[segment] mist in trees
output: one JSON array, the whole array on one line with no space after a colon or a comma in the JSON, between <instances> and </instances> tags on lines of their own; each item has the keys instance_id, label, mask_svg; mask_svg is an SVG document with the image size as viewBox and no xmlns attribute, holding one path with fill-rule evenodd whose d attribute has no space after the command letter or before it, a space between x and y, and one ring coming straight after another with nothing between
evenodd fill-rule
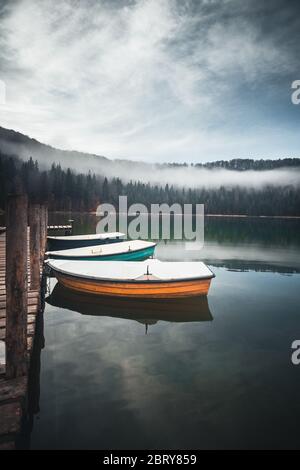
<instances>
[{"instance_id":1,"label":"mist in trees","mask_svg":"<svg viewBox=\"0 0 300 470\"><path fill-rule=\"evenodd\" d=\"M289 185L280 186L268 185L259 188L236 186L221 186L217 188L184 188L168 184L162 186L136 181L124 182L119 178L108 179L90 172L86 174L76 172L70 169L64 169L58 164L53 164L49 170L40 170L37 162L31 158L26 161L0 154L0 207L4 210L6 197L9 193L21 188L28 193L30 200L37 202L47 202L50 211L95 211L100 203L108 202L118 207L118 199L120 195L127 195L129 205L137 202L145 204L149 210L151 204L174 203L205 204L205 213L216 214L230 214L300 216L300 191L299 186ZM291 167L295 163L291 160ZM246 169L249 165L246 160Z\"/></svg>"}]
</instances>

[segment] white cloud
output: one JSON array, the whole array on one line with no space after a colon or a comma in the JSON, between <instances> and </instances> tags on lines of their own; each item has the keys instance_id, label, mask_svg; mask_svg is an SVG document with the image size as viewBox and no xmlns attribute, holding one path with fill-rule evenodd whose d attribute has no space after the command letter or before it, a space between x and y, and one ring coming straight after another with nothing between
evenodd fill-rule
<instances>
[{"instance_id":1,"label":"white cloud","mask_svg":"<svg viewBox=\"0 0 300 470\"><path fill-rule=\"evenodd\" d=\"M236 88L233 77L240 73L245 81L253 82L263 74L275 73L274 64L286 71L290 65L289 58L273 47L271 40L262 43L255 28L248 22L226 24L216 18L209 17L200 9L196 16L192 16L187 1L186 8L172 0L143 0L113 7L109 2L96 1L78 2L65 0L60 2L21 0L9 3L8 12L1 25L0 54L1 62L4 66L0 76L7 85L7 104L0 108L1 125L19 130L53 145L104 154L110 157L146 158L153 160L206 160L237 155L254 135L250 129L247 138L227 129L228 121L237 119L243 108L229 109L228 102ZM263 133L248 151L253 154L266 143ZM236 1L228 1L230 9ZM234 144L228 145L228 139L234 140Z\"/></svg>"}]
</instances>

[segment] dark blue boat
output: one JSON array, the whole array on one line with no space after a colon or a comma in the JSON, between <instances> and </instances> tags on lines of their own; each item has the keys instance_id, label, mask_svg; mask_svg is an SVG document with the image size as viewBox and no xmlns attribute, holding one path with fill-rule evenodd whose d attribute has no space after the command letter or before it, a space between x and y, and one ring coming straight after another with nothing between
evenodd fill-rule
<instances>
[{"instance_id":1,"label":"dark blue boat","mask_svg":"<svg viewBox=\"0 0 300 470\"><path fill-rule=\"evenodd\" d=\"M120 232L106 233L97 234L81 235L59 236L47 236L48 246L48 251L52 251L65 250L69 249L78 248L101 245L108 243L112 243L119 242L124 238L125 234Z\"/></svg>"}]
</instances>

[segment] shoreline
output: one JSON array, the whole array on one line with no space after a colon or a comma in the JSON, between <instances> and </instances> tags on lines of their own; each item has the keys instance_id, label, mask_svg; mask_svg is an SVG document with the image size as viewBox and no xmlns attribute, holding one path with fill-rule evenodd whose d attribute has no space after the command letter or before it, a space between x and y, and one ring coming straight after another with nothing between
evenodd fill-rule
<instances>
[{"instance_id":1,"label":"shoreline","mask_svg":"<svg viewBox=\"0 0 300 470\"><path fill-rule=\"evenodd\" d=\"M205 217L228 218L239 218L248 219L252 218L267 219L300 219L300 214L299 216L279 215L256 215L236 214L204 214ZM84 212L76 211L72 212L64 211L49 211L49 213L58 214L82 214L97 215L97 211L82 211ZM141 213L141 215L151 215L151 213ZM118 215L122 213L116 212L117 216ZM134 217L136 216L132 216L130 217Z\"/></svg>"},{"instance_id":2,"label":"shoreline","mask_svg":"<svg viewBox=\"0 0 300 470\"><path fill-rule=\"evenodd\" d=\"M258 215L236 214L204 214L205 217L214 218L228 218L251 219L277 219L288 220L293 219L297 220L300 219L300 215L298 216L282 215ZM96 216L98 212L94 211L49 211L49 213L54 214L65 214L63 215L69 214L70 216L73 214L88 215L92 215ZM0 216L5 216L5 211L1 212L0 210ZM149 213L141 213L141 215L151 215L150 211ZM125 213L116 212L117 215ZM135 217L134 215L129 217Z\"/></svg>"},{"instance_id":3,"label":"shoreline","mask_svg":"<svg viewBox=\"0 0 300 470\"><path fill-rule=\"evenodd\" d=\"M205 217L217 217L242 218L252 218L271 219L300 219L300 216L293 216L273 215L252 215L232 214L205 214Z\"/></svg>"}]
</instances>

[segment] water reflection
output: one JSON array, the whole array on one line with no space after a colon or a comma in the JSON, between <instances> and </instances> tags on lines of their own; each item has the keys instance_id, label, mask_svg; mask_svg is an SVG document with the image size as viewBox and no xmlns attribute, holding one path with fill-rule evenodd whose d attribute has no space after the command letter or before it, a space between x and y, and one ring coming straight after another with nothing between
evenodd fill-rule
<instances>
[{"instance_id":1,"label":"water reflection","mask_svg":"<svg viewBox=\"0 0 300 470\"><path fill-rule=\"evenodd\" d=\"M184 250L184 243L180 241L171 241L169 242L160 242L157 246L155 252L156 257L162 260L175 261L183 260L190 261L196 261L201 260L214 267L224 267L230 270L247 271L251 270L261 272L295 273L300 272L300 254L299 250L292 246L283 248L278 246L264 246L256 244L232 244L234 243L221 244L214 242L206 242L203 249L199 251L190 251Z\"/></svg>"},{"instance_id":2,"label":"water reflection","mask_svg":"<svg viewBox=\"0 0 300 470\"><path fill-rule=\"evenodd\" d=\"M155 255L161 259L205 259L217 274L208 297L197 310L175 301L170 309L170 304L146 302L126 302L116 299L83 297L64 290L52 279L45 311L46 346L42 355L40 408L39 419L35 418L30 446L36 449L133 449L167 449L299 448L300 403L298 398L300 386L299 366L295 367L290 361L291 344L299 332L299 300L300 274L278 275L299 271L300 264L299 221L259 220L228 220L221 218L206 223L205 248L199 252L188 252L176 241L160 242ZM61 222L74 217L77 234L91 231L95 217L90 215L78 217L62 215ZM37 378L32 409L38 410L39 383ZM150 334L144 337L144 323L149 326Z\"/></svg>"},{"instance_id":3,"label":"water reflection","mask_svg":"<svg viewBox=\"0 0 300 470\"><path fill-rule=\"evenodd\" d=\"M274 245L283 247L292 245L300 247L300 219L295 218L291 219L285 218L239 217L212 217L205 217L205 240L223 244L231 243L236 244L253 243L267 246ZM49 214L49 224L63 224L70 219L74 219L74 234L91 233L95 233L96 228L99 217L92 213L62 213L57 213L53 212ZM149 239L150 237L150 226L149 228Z\"/></svg>"},{"instance_id":4,"label":"water reflection","mask_svg":"<svg viewBox=\"0 0 300 470\"><path fill-rule=\"evenodd\" d=\"M159 321L164 321L180 323L181 322L198 322L211 321L213 319L206 296L201 296L185 299L171 299L165 300L155 299L151 300L131 299L122 299L80 294L67 289L57 283L50 294L45 300L49 305L81 313L82 315L115 317L124 319L133 320L146 325L146 333L149 325L155 324Z\"/></svg>"},{"instance_id":5,"label":"water reflection","mask_svg":"<svg viewBox=\"0 0 300 470\"><path fill-rule=\"evenodd\" d=\"M43 275L41 286L41 301L40 310L37 314L33 346L30 358L30 365L28 379L28 387L27 406L22 418L21 432L16 441L16 445L17 449L30 449L31 445L31 436L34 425L34 417L40 413L40 386L41 364L41 353L45 346L44 327L45 292L46 290L46 277Z\"/></svg>"},{"instance_id":6,"label":"water reflection","mask_svg":"<svg viewBox=\"0 0 300 470\"><path fill-rule=\"evenodd\" d=\"M197 251L186 251L184 241L170 240L159 240L155 253L156 257L163 260L201 260L212 266L225 268L231 270L248 271L246 270L286 273L295 273L300 272L300 219L253 218L205 217L205 241L203 250ZM48 220L54 224L64 223L70 218L74 219L74 234L94 233L98 220L95 214L81 213L51 213Z\"/></svg>"}]
</instances>

